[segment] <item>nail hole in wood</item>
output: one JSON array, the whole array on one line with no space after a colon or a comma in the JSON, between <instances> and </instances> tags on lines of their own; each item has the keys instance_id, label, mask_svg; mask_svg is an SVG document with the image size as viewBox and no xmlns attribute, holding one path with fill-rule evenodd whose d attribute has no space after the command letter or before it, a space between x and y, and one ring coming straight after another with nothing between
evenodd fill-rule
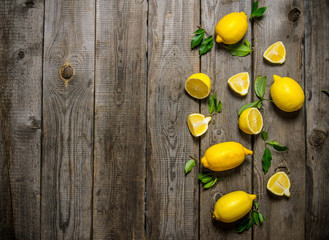
<instances>
[{"instance_id":1,"label":"nail hole in wood","mask_svg":"<svg viewBox=\"0 0 329 240\"><path fill-rule=\"evenodd\" d=\"M289 21L293 22L297 22L300 14L301 14L301 11L297 8L293 8L293 9L289 11L288 16Z\"/></svg>"},{"instance_id":2,"label":"nail hole in wood","mask_svg":"<svg viewBox=\"0 0 329 240\"><path fill-rule=\"evenodd\" d=\"M19 51L18 56L18 58L19 60L24 58L25 57L25 53L23 51Z\"/></svg>"}]
</instances>

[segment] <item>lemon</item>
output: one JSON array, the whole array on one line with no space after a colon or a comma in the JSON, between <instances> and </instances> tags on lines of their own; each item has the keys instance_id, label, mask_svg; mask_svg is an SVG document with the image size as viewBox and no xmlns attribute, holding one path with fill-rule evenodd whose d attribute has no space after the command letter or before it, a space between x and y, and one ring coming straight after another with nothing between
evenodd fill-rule
<instances>
[{"instance_id":1,"label":"lemon","mask_svg":"<svg viewBox=\"0 0 329 240\"><path fill-rule=\"evenodd\" d=\"M247 134L258 134L261 132L263 124L263 119L261 114L257 108L248 108L242 112L239 118L238 124L240 129Z\"/></svg>"},{"instance_id":2,"label":"lemon","mask_svg":"<svg viewBox=\"0 0 329 240\"><path fill-rule=\"evenodd\" d=\"M203 166L211 170L216 171L222 171L231 169L236 167L240 165L244 160L246 155L252 155L254 152L243 147L240 143L234 142L224 142L222 143L216 144L208 148L205 153L201 160Z\"/></svg>"},{"instance_id":3,"label":"lemon","mask_svg":"<svg viewBox=\"0 0 329 240\"><path fill-rule=\"evenodd\" d=\"M197 73L192 75L186 80L185 85L185 90L193 97L198 99L202 99L208 96L210 92L211 88L211 81L209 77L206 74L202 73Z\"/></svg>"},{"instance_id":4,"label":"lemon","mask_svg":"<svg viewBox=\"0 0 329 240\"><path fill-rule=\"evenodd\" d=\"M193 113L188 116L188 126L190 131L193 136L198 137L202 135L206 132L208 128L208 124L211 120L213 118L209 117L205 117L204 115L197 113Z\"/></svg>"},{"instance_id":5,"label":"lemon","mask_svg":"<svg viewBox=\"0 0 329 240\"><path fill-rule=\"evenodd\" d=\"M272 63L276 63L281 64L285 62L286 58L286 52L284 44L280 41L273 44L264 52L263 57L267 60Z\"/></svg>"},{"instance_id":6,"label":"lemon","mask_svg":"<svg viewBox=\"0 0 329 240\"><path fill-rule=\"evenodd\" d=\"M302 106L304 102L305 96L303 90L299 84L294 80L288 77L281 77L273 74L273 78L274 82L271 87L270 91L271 93L271 97L275 105L280 109L287 112L291 112L299 110Z\"/></svg>"},{"instance_id":7,"label":"lemon","mask_svg":"<svg viewBox=\"0 0 329 240\"><path fill-rule=\"evenodd\" d=\"M249 87L250 83L249 80L249 76L248 72L242 72L231 77L228 81L228 83L232 90L242 96L246 95L248 92Z\"/></svg>"},{"instance_id":8,"label":"lemon","mask_svg":"<svg viewBox=\"0 0 329 240\"><path fill-rule=\"evenodd\" d=\"M215 28L216 38L216 42L220 43L222 42L225 44L234 44L238 42L243 38L247 31L248 26L247 15L243 12L233 12L223 17L217 24Z\"/></svg>"},{"instance_id":9,"label":"lemon","mask_svg":"<svg viewBox=\"0 0 329 240\"><path fill-rule=\"evenodd\" d=\"M290 190L289 192L290 186L290 181L288 176L283 172L277 172L269 179L267 185L267 189L273 193L274 194L280 196L286 195L288 198L290 195Z\"/></svg>"},{"instance_id":10,"label":"lemon","mask_svg":"<svg viewBox=\"0 0 329 240\"><path fill-rule=\"evenodd\" d=\"M257 197L253 194L249 194L243 191L234 191L223 196L216 202L213 214L213 218L215 218L215 219L226 223L230 223L238 220L244 216L251 210L253 204L253 200Z\"/></svg>"}]
</instances>

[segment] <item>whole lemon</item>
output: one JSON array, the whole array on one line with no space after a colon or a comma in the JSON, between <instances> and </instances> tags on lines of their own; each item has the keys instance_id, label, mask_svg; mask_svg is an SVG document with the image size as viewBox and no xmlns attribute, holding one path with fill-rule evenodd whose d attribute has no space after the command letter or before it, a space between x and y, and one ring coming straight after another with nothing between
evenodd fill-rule
<instances>
[{"instance_id":1,"label":"whole lemon","mask_svg":"<svg viewBox=\"0 0 329 240\"><path fill-rule=\"evenodd\" d=\"M252 155L254 152L243 147L240 143L234 142L224 142L222 143L216 144L208 148L205 153L201 160L203 166L211 170L216 171L222 171L231 169L236 167L240 165L244 160L246 155Z\"/></svg>"},{"instance_id":2,"label":"whole lemon","mask_svg":"<svg viewBox=\"0 0 329 240\"><path fill-rule=\"evenodd\" d=\"M275 105L280 109L286 112L291 112L299 110L303 105L305 97L303 90L299 84L294 80L288 77L281 77L273 74L273 78L274 82L271 87L270 91L271 93L271 97Z\"/></svg>"},{"instance_id":3,"label":"whole lemon","mask_svg":"<svg viewBox=\"0 0 329 240\"><path fill-rule=\"evenodd\" d=\"M215 218L215 219L226 223L230 223L236 221L244 216L250 211L252 207L253 201L256 197L256 195L252 195L247 193L243 191L234 191L223 196L216 202L213 214L213 218Z\"/></svg>"},{"instance_id":4,"label":"whole lemon","mask_svg":"<svg viewBox=\"0 0 329 240\"><path fill-rule=\"evenodd\" d=\"M216 42L220 43L222 42L225 44L234 44L238 42L243 38L247 31L248 26L247 15L243 12L233 12L223 17L217 24L215 28L216 38Z\"/></svg>"}]
</instances>

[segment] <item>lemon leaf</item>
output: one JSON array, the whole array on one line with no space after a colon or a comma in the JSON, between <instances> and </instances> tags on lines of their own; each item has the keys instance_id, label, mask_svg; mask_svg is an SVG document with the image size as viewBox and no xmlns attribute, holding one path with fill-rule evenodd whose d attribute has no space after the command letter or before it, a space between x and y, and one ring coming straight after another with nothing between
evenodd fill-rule
<instances>
[{"instance_id":1,"label":"lemon leaf","mask_svg":"<svg viewBox=\"0 0 329 240\"><path fill-rule=\"evenodd\" d=\"M194 166L196 165L196 161L194 159L190 159L185 165L185 174L186 174L191 171Z\"/></svg>"},{"instance_id":2,"label":"lemon leaf","mask_svg":"<svg viewBox=\"0 0 329 240\"><path fill-rule=\"evenodd\" d=\"M191 49L192 49L194 48L200 44L204 37L204 33L200 33L202 34L198 34L193 37L191 41ZM199 30L201 30L200 28Z\"/></svg>"},{"instance_id":3,"label":"lemon leaf","mask_svg":"<svg viewBox=\"0 0 329 240\"><path fill-rule=\"evenodd\" d=\"M252 8L252 12L256 11L258 8L258 1L255 1L253 4Z\"/></svg>"},{"instance_id":4,"label":"lemon leaf","mask_svg":"<svg viewBox=\"0 0 329 240\"><path fill-rule=\"evenodd\" d=\"M248 40L245 40L244 42L247 47L250 48L251 44Z\"/></svg>"},{"instance_id":5,"label":"lemon leaf","mask_svg":"<svg viewBox=\"0 0 329 240\"><path fill-rule=\"evenodd\" d=\"M259 223L259 216L257 212L256 211L252 211L252 214L251 215L253 223L255 223L257 226Z\"/></svg>"},{"instance_id":6,"label":"lemon leaf","mask_svg":"<svg viewBox=\"0 0 329 240\"><path fill-rule=\"evenodd\" d=\"M271 165L272 156L270 151L266 146L265 149L262 159L263 163L263 168L264 174L266 174Z\"/></svg>"},{"instance_id":7,"label":"lemon leaf","mask_svg":"<svg viewBox=\"0 0 329 240\"><path fill-rule=\"evenodd\" d=\"M262 98L261 100L259 100L256 106L259 110L261 109L263 100Z\"/></svg>"},{"instance_id":8,"label":"lemon leaf","mask_svg":"<svg viewBox=\"0 0 329 240\"><path fill-rule=\"evenodd\" d=\"M275 149L275 150L280 151L284 151L288 150L288 147L284 146L281 146L278 142L274 141L270 141L267 143Z\"/></svg>"},{"instance_id":9,"label":"lemon leaf","mask_svg":"<svg viewBox=\"0 0 329 240\"><path fill-rule=\"evenodd\" d=\"M259 205L257 201L253 201L253 203L255 207L256 210L258 210Z\"/></svg>"},{"instance_id":10,"label":"lemon leaf","mask_svg":"<svg viewBox=\"0 0 329 240\"><path fill-rule=\"evenodd\" d=\"M264 98L263 97L265 93L267 80L266 76L261 77L260 75L258 76L257 77L255 81L255 91L256 95L260 98Z\"/></svg>"},{"instance_id":11,"label":"lemon leaf","mask_svg":"<svg viewBox=\"0 0 329 240\"><path fill-rule=\"evenodd\" d=\"M265 141L267 141L268 137L268 133L266 131L262 131L261 134L262 139Z\"/></svg>"},{"instance_id":12,"label":"lemon leaf","mask_svg":"<svg viewBox=\"0 0 329 240\"><path fill-rule=\"evenodd\" d=\"M217 114L218 113L220 113L222 109L222 103L223 102L219 101L216 107Z\"/></svg>"},{"instance_id":13,"label":"lemon leaf","mask_svg":"<svg viewBox=\"0 0 329 240\"><path fill-rule=\"evenodd\" d=\"M196 34L196 35L204 33L206 31L202 28L199 28L198 30L193 33Z\"/></svg>"},{"instance_id":14,"label":"lemon leaf","mask_svg":"<svg viewBox=\"0 0 329 240\"><path fill-rule=\"evenodd\" d=\"M259 103L260 102L262 101L260 100L253 102L245 105L241 107L238 113L239 115L245 110L249 108L256 107Z\"/></svg>"},{"instance_id":15,"label":"lemon leaf","mask_svg":"<svg viewBox=\"0 0 329 240\"><path fill-rule=\"evenodd\" d=\"M249 44L247 43L249 46L249 48L246 44L246 41L244 44L240 43L238 43L230 45L226 45L224 44L223 46L231 55L238 56L242 57L248 55L251 51L250 46L250 42Z\"/></svg>"},{"instance_id":16,"label":"lemon leaf","mask_svg":"<svg viewBox=\"0 0 329 240\"><path fill-rule=\"evenodd\" d=\"M235 232L240 233L241 233L245 230L248 225L250 221L250 218L248 214L248 217L243 219L240 223L235 231Z\"/></svg>"},{"instance_id":17,"label":"lemon leaf","mask_svg":"<svg viewBox=\"0 0 329 240\"><path fill-rule=\"evenodd\" d=\"M329 97L329 91L323 90L320 91L326 93Z\"/></svg>"},{"instance_id":18,"label":"lemon leaf","mask_svg":"<svg viewBox=\"0 0 329 240\"><path fill-rule=\"evenodd\" d=\"M210 36L208 37L201 43L199 51L200 56L206 53L211 50L211 49L214 45L213 38L214 37Z\"/></svg>"},{"instance_id":19,"label":"lemon leaf","mask_svg":"<svg viewBox=\"0 0 329 240\"><path fill-rule=\"evenodd\" d=\"M217 99L216 94L214 94L210 96L208 102L208 111L211 115L216 109L216 103Z\"/></svg>"},{"instance_id":20,"label":"lemon leaf","mask_svg":"<svg viewBox=\"0 0 329 240\"><path fill-rule=\"evenodd\" d=\"M267 7L258 8L258 1L256 1L253 3L252 10L250 18L252 18L261 17L265 12L267 8Z\"/></svg>"},{"instance_id":21,"label":"lemon leaf","mask_svg":"<svg viewBox=\"0 0 329 240\"><path fill-rule=\"evenodd\" d=\"M211 179L213 180L209 182L204 185L203 188L207 188L206 189L211 187L217 182L217 178L213 178L215 179Z\"/></svg>"},{"instance_id":22,"label":"lemon leaf","mask_svg":"<svg viewBox=\"0 0 329 240\"><path fill-rule=\"evenodd\" d=\"M258 216L260 224L262 224L262 223L264 220L264 218L262 214L258 212Z\"/></svg>"}]
</instances>

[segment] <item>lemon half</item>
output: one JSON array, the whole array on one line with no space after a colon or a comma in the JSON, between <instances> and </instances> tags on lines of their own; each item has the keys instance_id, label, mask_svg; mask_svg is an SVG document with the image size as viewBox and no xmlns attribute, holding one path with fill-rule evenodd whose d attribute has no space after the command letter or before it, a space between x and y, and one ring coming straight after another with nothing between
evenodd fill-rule
<instances>
[{"instance_id":1,"label":"lemon half","mask_svg":"<svg viewBox=\"0 0 329 240\"><path fill-rule=\"evenodd\" d=\"M232 90L237 93L241 95L241 96L245 96L248 92L249 87L250 83L249 76L248 72L241 72L243 73L239 73L231 77L228 81L228 83Z\"/></svg>"},{"instance_id":2,"label":"lemon half","mask_svg":"<svg viewBox=\"0 0 329 240\"><path fill-rule=\"evenodd\" d=\"M248 108L242 112L239 118L238 125L239 123L239 128L244 132L248 134L258 134L261 132L263 125L263 120L262 116L260 112L257 108Z\"/></svg>"},{"instance_id":3,"label":"lemon half","mask_svg":"<svg viewBox=\"0 0 329 240\"><path fill-rule=\"evenodd\" d=\"M264 52L263 57L268 61L272 63L278 64L282 64L285 62L286 58L286 50L284 44L280 41L273 44Z\"/></svg>"},{"instance_id":4,"label":"lemon half","mask_svg":"<svg viewBox=\"0 0 329 240\"><path fill-rule=\"evenodd\" d=\"M277 196L281 196L286 195L288 198L290 195L290 182L289 178L286 173L282 172L277 172L269 179L267 185L267 189Z\"/></svg>"},{"instance_id":5,"label":"lemon half","mask_svg":"<svg viewBox=\"0 0 329 240\"><path fill-rule=\"evenodd\" d=\"M202 99L207 97L210 93L211 87L211 81L209 77L206 74L202 73L197 73L195 74L194 74L187 79L185 83L185 90L193 97L198 99Z\"/></svg>"}]
</instances>

